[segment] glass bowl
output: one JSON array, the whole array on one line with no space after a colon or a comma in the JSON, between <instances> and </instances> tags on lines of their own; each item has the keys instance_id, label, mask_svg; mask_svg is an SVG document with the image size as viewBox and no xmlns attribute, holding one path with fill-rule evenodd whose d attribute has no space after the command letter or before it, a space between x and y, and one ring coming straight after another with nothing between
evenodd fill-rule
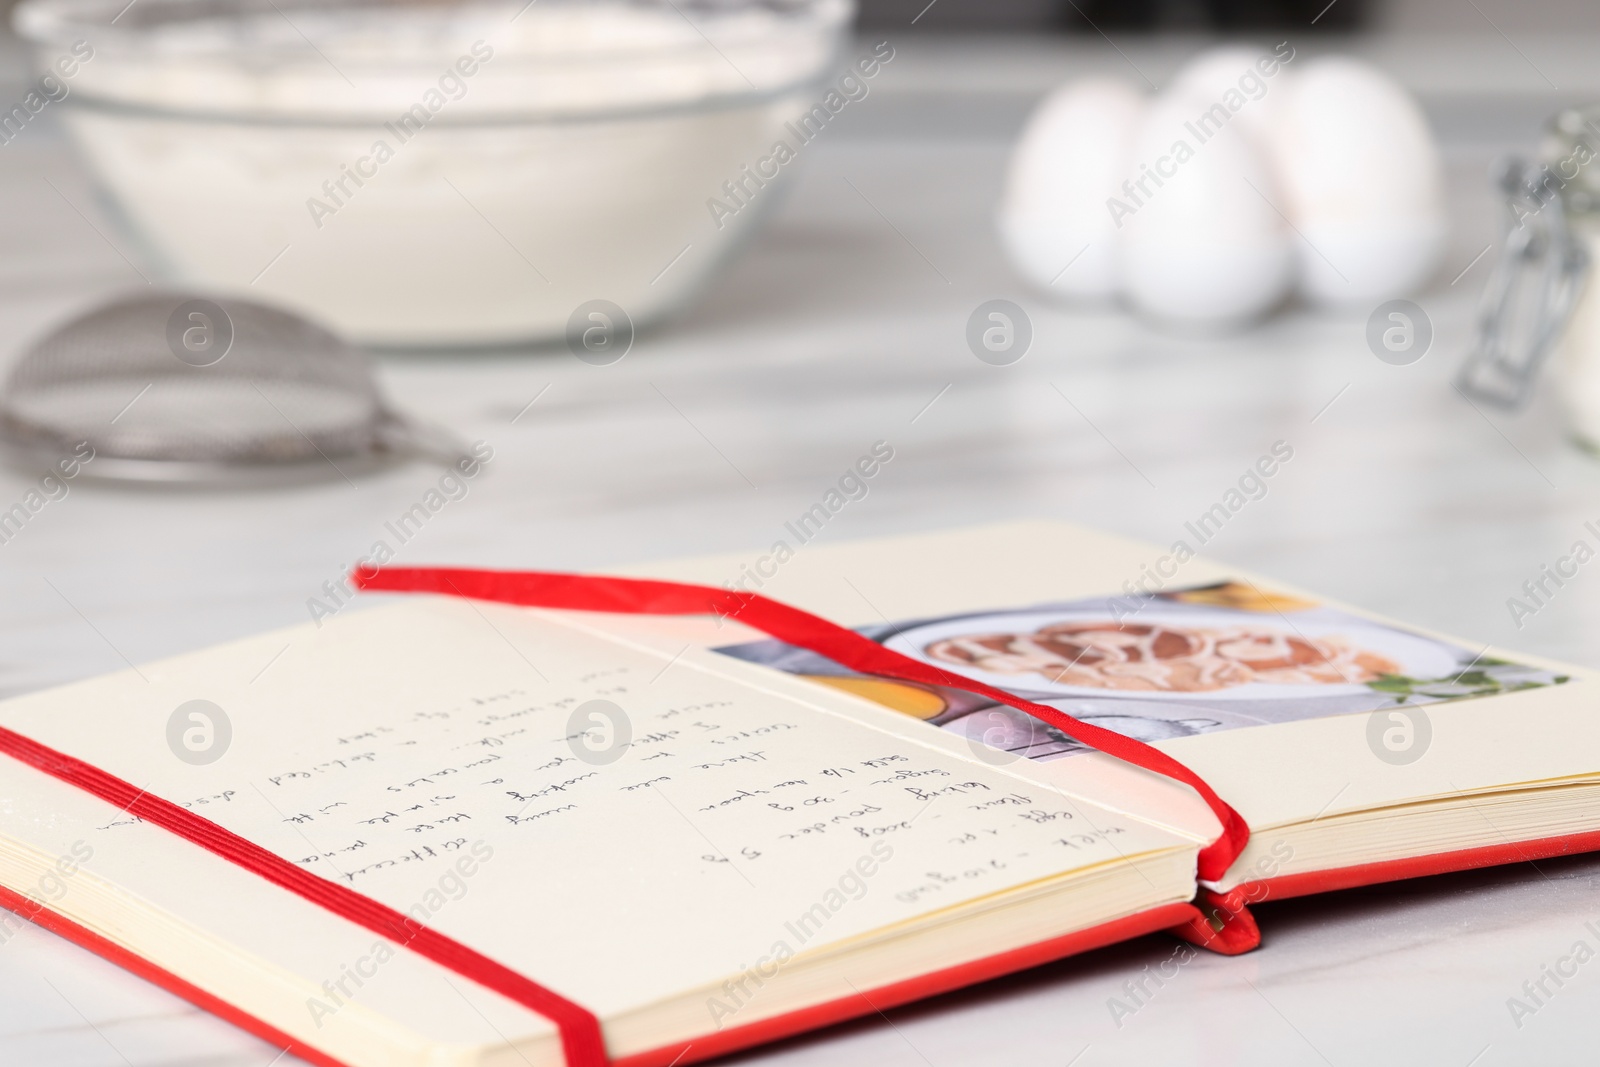
<instances>
[{"instance_id":1,"label":"glass bowl","mask_svg":"<svg viewBox=\"0 0 1600 1067\"><path fill-rule=\"evenodd\" d=\"M832 114L818 104L853 11L853 0L389 0L24 0L15 26L33 45L38 66L63 77L62 117L124 225L168 283L251 295L305 312L359 342L383 346L492 346L560 338L581 307L608 300L639 326L680 308L774 201L809 139Z\"/></svg>"}]
</instances>

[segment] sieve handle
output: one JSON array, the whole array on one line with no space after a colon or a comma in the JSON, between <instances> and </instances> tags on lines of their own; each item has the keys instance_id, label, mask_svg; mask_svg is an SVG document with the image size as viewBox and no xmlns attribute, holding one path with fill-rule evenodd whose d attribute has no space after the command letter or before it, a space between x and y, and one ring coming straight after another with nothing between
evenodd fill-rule
<instances>
[{"instance_id":1,"label":"sieve handle","mask_svg":"<svg viewBox=\"0 0 1600 1067\"><path fill-rule=\"evenodd\" d=\"M401 456L408 456L427 460L443 466L453 467L462 462L472 460L473 456L467 444L450 431L441 427L409 418L386 408L382 413L375 429L376 443L380 450Z\"/></svg>"}]
</instances>

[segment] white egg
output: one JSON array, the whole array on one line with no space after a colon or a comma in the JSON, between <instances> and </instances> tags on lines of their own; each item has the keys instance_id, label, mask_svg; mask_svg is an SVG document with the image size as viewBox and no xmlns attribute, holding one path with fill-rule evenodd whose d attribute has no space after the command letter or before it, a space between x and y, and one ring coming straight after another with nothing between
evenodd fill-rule
<instances>
[{"instance_id":1,"label":"white egg","mask_svg":"<svg viewBox=\"0 0 1600 1067\"><path fill-rule=\"evenodd\" d=\"M1402 295L1424 284L1437 269L1447 237L1440 154L1422 112L1403 87L1370 65L1349 57L1325 57L1308 62L1288 86L1275 116L1272 151L1290 215L1303 236L1299 249L1301 291L1313 302L1330 305L1361 304Z\"/></svg>"},{"instance_id":2,"label":"white egg","mask_svg":"<svg viewBox=\"0 0 1600 1067\"><path fill-rule=\"evenodd\" d=\"M1288 229L1277 205L1281 197L1263 154L1225 109L1219 114L1204 94L1167 93L1148 110L1134 143L1134 164L1118 195L1119 269L1126 294L1138 309L1157 318L1211 326L1228 326L1248 321L1280 303L1292 279L1293 256Z\"/></svg>"},{"instance_id":3,"label":"white egg","mask_svg":"<svg viewBox=\"0 0 1600 1067\"><path fill-rule=\"evenodd\" d=\"M1256 48L1234 45L1208 49L1184 64L1169 83L1168 92L1199 97L1211 103L1220 103L1234 115L1233 120L1265 150L1274 124L1273 117L1281 101L1295 54L1294 49L1287 42L1270 48Z\"/></svg>"},{"instance_id":4,"label":"white egg","mask_svg":"<svg viewBox=\"0 0 1600 1067\"><path fill-rule=\"evenodd\" d=\"M1001 240L1016 269L1033 284L1062 296L1107 299L1116 294L1116 228L1106 205L1117 184L1124 179L1133 132L1146 105L1143 95L1132 85L1118 80L1097 78L1075 81L1053 92L1033 111L1012 157L998 219Z\"/></svg>"}]
</instances>

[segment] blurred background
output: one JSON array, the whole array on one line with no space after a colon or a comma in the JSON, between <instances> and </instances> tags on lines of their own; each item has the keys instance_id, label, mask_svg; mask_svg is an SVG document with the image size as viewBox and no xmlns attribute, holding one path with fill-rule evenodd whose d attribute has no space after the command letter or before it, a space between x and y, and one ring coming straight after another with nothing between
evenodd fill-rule
<instances>
[{"instance_id":1,"label":"blurred background","mask_svg":"<svg viewBox=\"0 0 1600 1067\"><path fill-rule=\"evenodd\" d=\"M1324 32L1381 31L1480 31L1485 16L1495 20L1506 19L1523 29L1571 29L1600 27L1600 13L1578 0L1551 0L1526 6L1502 0L1473 5L1446 0L1360 0L1356 3L1298 2L1294 0L1247 0L1211 3L1151 0L1147 2L1117 3L1107 0L1089 3L1013 0L985 4L976 0L942 0L922 18L932 27L980 30L1056 30L1070 32L1093 32L1092 26L1150 32L1242 31L1269 27L1300 28L1315 19ZM891 0L863 0L861 25L901 25L917 15L922 5Z\"/></svg>"},{"instance_id":2,"label":"blurred background","mask_svg":"<svg viewBox=\"0 0 1600 1067\"><path fill-rule=\"evenodd\" d=\"M434 60L376 88L307 8L287 7L276 43L335 105L371 87L376 104L348 118L350 150L290 128L292 151L241 149L224 127L238 100L185 87L166 53L109 36L68 82L73 91L0 146L0 358L14 363L55 329L109 300L222 276L227 291L283 303L404 264L406 295L376 285L378 317L330 323L348 336L387 316L425 324L462 306L455 328L548 305L557 336L400 352L376 337L376 380L397 409L498 450L491 474L404 549L409 560L580 568L761 545L874 439L896 441L895 471L829 529L830 538L891 533L1011 517L1053 515L1164 544L1276 439L1298 448L1295 470L1206 549L1365 606L1557 655L1588 659L1600 622L1600 592L1576 588L1515 626L1506 599L1581 531L1600 480L1549 371L1520 409L1470 400L1451 384L1476 339L1482 297L1500 261L1506 216L1495 168L1507 155L1539 156L1556 113L1600 99L1600 8L1566 0L1093 3L865 0L795 93L806 108L875 47L894 55L785 169L783 185L723 229L706 206L765 151L737 140L687 192L664 192L673 163L605 164L605 199L534 185L519 164L475 162L452 115L571 99L515 83L517 49L566 48L562 34L507 45L383 175L334 202L322 189L439 76ZM1404 366L1375 357L1367 332L1380 299L1324 304L1279 285L1264 308L1203 328L1112 296L1082 300L1028 271L1002 233L1025 129L1050 94L1088 79L1111 79L1152 101L1207 55L1264 55L1285 43L1297 77L1325 57L1351 56L1419 117L1440 237L1402 292L1426 314L1432 339ZM437 476L425 462L354 474L312 456L325 477L298 488L135 489L85 478L0 548L0 585L18 612L17 649L0 686L11 692L307 617L307 603ZM646 299L674 289L659 316L586 282L566 294L561 258L672 217L627 281ZM744 67L743 37L717 38L716 6L657 6L734 89L767 88L781 65L764 54ZM576 360L559 324L587 297L615 299L640 322L619 362ZM978 359L968 332L981 305L1000 298L1024 309L1032 346L1009 366ZM36 54L13 32L0 36L0 100L20 102L77 31L43 29ZM1305 264L1329 258L1267 187L1253 210ZM233 202L260 182L286 226L251 245L228 231L254 217ZM134 385L110 400L101 427L166 417ZM97 17L135 34L183 6L142 1ZM426 233L391 221L425 215L393 199L416 171L440 223ZM148 108L154 133L136 151L116 138ZM602 222L549 233L579 203ZM29 460L5 474L12 498L34 483ZM39 576L45 574L110 640L102 642ZM659 151L706 156L675 135ZM539 159L593 157L595 143ZM119 92L131 107L94 106Z\"/></svg>"},{"instance_id":3,"label":"blurred background","mask_svg":"<svg viewBox=\"0 0 1600 1067\"><path fill-rule=\"evenodd\" d=\"M925 4L907 0L861 0L858 24L864 28L903 27L920 14L919 27L985 32L1030 31L1093 32L1091 25L1148 32L1194 32L1304 26L1321 13L1318 23L1326 32L1375 31L1481 31L1484 15L1496 21L1505 20L1521 29L1570 30L1600 28L1600 12L1579 0L1546 0L1522 5L1510 0L1484 0L1476 5L1438 0L1340 0L1332 5L1281 0L1242 0L1236 3L1205 3L1182 0L1118 3L1107 0L1078 3L1065 0L940 0L924 13ZM17 0L5 0L0 7L8 13Z\"/></svg>"}]
</instances>

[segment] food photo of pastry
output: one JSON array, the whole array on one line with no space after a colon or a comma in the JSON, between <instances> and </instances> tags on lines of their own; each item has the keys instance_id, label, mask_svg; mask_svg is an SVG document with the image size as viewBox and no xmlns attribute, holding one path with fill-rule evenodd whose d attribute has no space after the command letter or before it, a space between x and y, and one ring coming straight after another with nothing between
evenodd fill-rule
<instances>
[{"instance_id":1,"label":"food photo of pastry","mask_svg":"<svg viewBox=\"0 0 1600 1067\"><path fill-rule=\"evenodd\" d=\"M1140 623L1124 624L1109 621L1050 624L1030 633L1001 633L949 638L930 643L923 651L931 660L997 673L1040 674L1055 683L1112 689L1171 692L1208 692L1251 683L1300 684L1362 683L1401 671L1392 659L1352 646L1336 635L1316 640L1274 629L1241 627L1206 629Z\"/></svg>"},{"instance_id":2,"label":"food photo of pastry","mask_svg":"<svg viewBox=\"0 0 1600 1067\"><path fill-rule=\"evenodd\" d=\"M1565 675L1483 656L1465 647L1293 596L1264 592L1249 583L1227 582L1140 597L1112 597L861 627L860 632L901 653L978 679L1090 723L1146 742L1158 742L1207 732L1454 700L1564 683ZM726 654L795 673L959 734L971 742L1032 759L1052 759L1087 750L1065 734L1019 711L958 689L861 676L815 654L777 641L761 641L718 649Z\"/></svg>"}]
</instances>

